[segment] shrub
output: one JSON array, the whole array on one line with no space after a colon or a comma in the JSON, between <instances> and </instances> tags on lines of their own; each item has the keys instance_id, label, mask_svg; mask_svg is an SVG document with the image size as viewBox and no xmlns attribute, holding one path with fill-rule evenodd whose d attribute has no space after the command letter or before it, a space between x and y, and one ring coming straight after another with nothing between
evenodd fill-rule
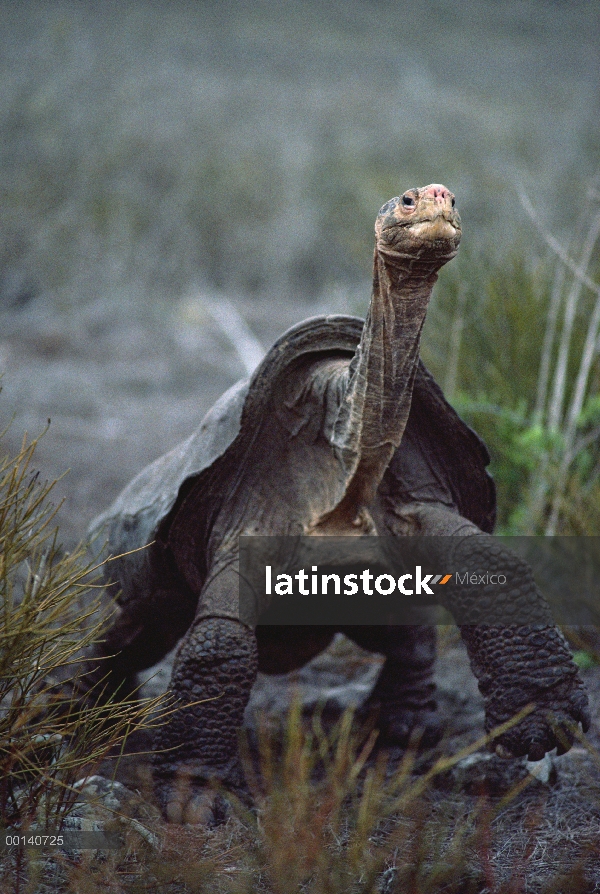
<instances>
[{"instance_id":1,"label":"shrub","mask_svg":"<svg viewBox=\"0 0 600 894\"><path fill-rule=\"evenodd\" d=\"M28 443L25 437L17 456L5 456L0 462L0 828L27 830L34 822L38 829L58 832L77 798L72 784L101 761L115 747L123 744L129 732L142 725L157 722L158 699L118 703L110 700L102 705L76 704L77 681L74 675L82 650L101 635L102 621L98 613L100 594L96 579L98 569L89 565L82 546L71 553L63 552L53 522L56 511L50 500L53 483L42 482L31 466L37 440ZM72 676L60 687L51 682L55 674L66 676Z\"/></svg>"}]
</instances>

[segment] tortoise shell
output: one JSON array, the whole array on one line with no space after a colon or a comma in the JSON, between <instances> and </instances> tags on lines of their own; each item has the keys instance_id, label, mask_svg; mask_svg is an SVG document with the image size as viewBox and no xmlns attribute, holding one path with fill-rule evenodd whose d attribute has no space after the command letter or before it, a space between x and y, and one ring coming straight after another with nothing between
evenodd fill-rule
<instances>
[{"instance_id":1,"label":"tortoise shell","mask_svg":"<svg viewBox=\"0 0 600 894\"><path fill-rule=\"evenodd\" d=\"M191 436L145 468L126 487L109 509L91 523L89 537L103 540L107 551L118 558L109 563L109 577L120 587L122 601L157 586L156 575L164 572L164 562L156 562L154 552L166 543L169 527L183 501L193 490L196 495L209 487L212 503L217 511L227 491L218 472L239 474L266 413L272 408L273 396L299 360L353 356L361 336L364 320L343 314L310 318L286 331L269 350L250 380L240 381L220 397ZM394 455L379 488L401 502L424 501L444 504L490 534L495 524L496 502L494 482L486 470L490 457L482 439L457 415L422 362L418 363L408 421L401 444ZM196 553L202 552L203 543L195 543Z\"/></svg>"}]
</instances>

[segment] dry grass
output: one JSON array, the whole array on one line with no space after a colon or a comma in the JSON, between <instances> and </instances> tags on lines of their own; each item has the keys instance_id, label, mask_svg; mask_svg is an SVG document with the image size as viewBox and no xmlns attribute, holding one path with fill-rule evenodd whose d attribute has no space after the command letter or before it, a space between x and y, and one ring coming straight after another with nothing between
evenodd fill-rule
<instances>
[{"instance_id":1,"label":"dry grass","mask_svg":"<svg viewBox=\"0 0 600 894\"><path fill-rule=\"evenodd\" d=\"M161 844L149 843L131 828L124 848L100 859L88 854L58 867L55 887L42 885L34 890L47 894L56 890L92 894L108 891L147 892L154 894L360 894L503 894L591 892L600 867L595 843L600 829L600 803L597 777L595 795L577 798L570 789L543 786L530 779L500 795L481 794L469 797L450 783L453 768L466 752L475 752L481 741L450 759L435 760L426 771L410 749L396 766L373 751L374 738L355 727L348 711L332 729L324 731L317 713L308 723L295 703L283 727L283 739L272 733L261 733L258 762L246 754L246 767L258 807L253 813L234 803L226 822L214 829L168 826L157 819L148 824ZM584 834L578 814L593 804L597 813Z\"/></svg>"},{"instance_id":2,"label":"dry grass","mask_svg":"<svg viewBox=\"0 0 600 894\"><path fill-rule=\"evenodd\" d=\"M98 614L99 594L95 581L98 569L85 562L83 547L69 554L62 551L53 521L56 509L50 501L53 484L41 482L31 465L37 441L24 441L17 456L5 456L0 463L0 828L26 832L31 829L55 833L60 830L78 798L74 783L95 768L107 754L122 746L130 733L139 727L161 722L160 699L148 699L135 702L76 703L77 688L76 670L83 649L101 636L103 623ZM51 680L59 672L66 684L57 688Z\"/></svg>"}]
</instances>

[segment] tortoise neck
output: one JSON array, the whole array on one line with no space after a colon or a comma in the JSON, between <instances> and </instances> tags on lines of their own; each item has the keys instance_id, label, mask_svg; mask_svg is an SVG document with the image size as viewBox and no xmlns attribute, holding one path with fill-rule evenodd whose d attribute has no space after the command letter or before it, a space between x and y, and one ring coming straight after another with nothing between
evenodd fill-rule
<instances>
[{"instance_id":1,"label":"tortoise neck","mask_svg":"<svg viewBox=\"0 0 600 894\"><path fill-rule=\"evenodd\" d=\"M369 505L373 500L380 482L395 451L400 445L409 415L413 388L419 357L420 339L428 305L440 265L425 264L414 259L401 259L376 248L374 258L373 290L369 309L358 348L348 370L347 379L336 422L334 442L339 451L348 476L343 502L351 513Z\"/></svg>"}]
</instances>

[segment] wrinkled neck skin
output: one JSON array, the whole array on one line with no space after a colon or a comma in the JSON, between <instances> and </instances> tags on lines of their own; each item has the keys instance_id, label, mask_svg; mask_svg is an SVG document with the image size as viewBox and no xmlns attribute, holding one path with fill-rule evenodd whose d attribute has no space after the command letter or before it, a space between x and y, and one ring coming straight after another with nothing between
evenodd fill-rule
<instances>
[{"instance_id":1,"label":"wrinkled neck skin","mask_svg":"<svg viewBox=\"0 0 600 894\"><path fill-rule=\"evenodd\" d=\"M357 533L375 533L368 509L395 450L399 448L409 415L413 386L418 363L421 334L432 290L442 263L428 262L377 247L375 251L372 298L359 346L341 384L342 394L332 440L347 476L344 495L338 505L314 526L315 533L337 533L348 529Z\"/></svg>"}]
</instances>

